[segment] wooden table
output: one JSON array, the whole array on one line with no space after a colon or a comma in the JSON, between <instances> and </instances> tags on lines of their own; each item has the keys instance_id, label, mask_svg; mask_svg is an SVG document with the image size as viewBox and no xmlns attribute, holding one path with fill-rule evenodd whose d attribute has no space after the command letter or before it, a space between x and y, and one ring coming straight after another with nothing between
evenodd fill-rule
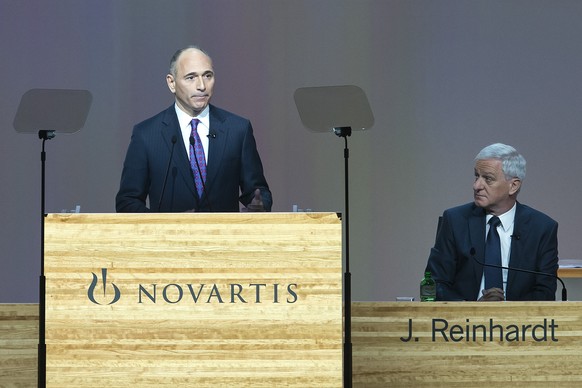
<instances>
[{"instance_id":1,"label":"wooden table","mask_svg":"<svg viewBox=\"0 0 582 388\"><path fill-rule=\"evenodd\" d=\"M562 278L582 278L582 260L578 259L560 259L559 262L560 266L558 270L558 276Z\"/></svg>"},{"instance_id":2,"label":"wooden table","mask_svg":"<svg viewBox=\"0 0 582 388\"><path fill-rule=\"evenodd\" d=\"M432 303L410 302L353 302L352 308L353 386L365 388L430 386L435 387L482 387L487 384L497 387L581 387L582 381L582 302L514 302L492 303L466 302L436 302ZM0 304L0 386L32 387L36 384L38 329L38 304ZM466 327L472 332L475 326L500 325L504 331L503 340L499 339L500 328L493 328L495 335L483 341L480 329L475 329L477 336L474 340L472 334L466 340ZM512 325L520 326L519 333L512 330ZM409 330L410 324L414 330L412 336Z\"/></svg>"}]
</instances>

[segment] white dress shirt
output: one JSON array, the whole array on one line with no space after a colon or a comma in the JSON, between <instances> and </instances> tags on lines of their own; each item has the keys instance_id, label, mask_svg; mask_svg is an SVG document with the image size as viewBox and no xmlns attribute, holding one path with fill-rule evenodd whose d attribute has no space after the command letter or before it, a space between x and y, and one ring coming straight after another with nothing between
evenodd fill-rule
<instances>
[{"instance_id":1,"label":"white dress shirt","mask_svg":"<svg viewBox=\"0 0 582 388\"><path fill-rule=\"evenodd\" d=\"M208 154L209 140L208 136L210 132L209 127L209 105L196 117L192 117L183 111L175 104L175 108L183 139L187 155L189 155L191 130L191 123L192 119L197 118L199 122L197 127L197 131L200 137L204 151L206 162L208 164Z\"/></svg>"},{"instance_id":2,"label":"white dress shirt","mask_svg":"<svg viewBox=\"0 0 582 388\"><path fill-rule=\"evenodd\" d=\"M507 267L509 266L511 243L514 226L514 222L516 209L516 203L509 211L497 217L502 221L497 230L500 238L502 266ZM508 270L504 269L502 270L503 280L503 285L504 293L506 293L507 287ZM486 224L485 239L490 227L489 220L494 216L490 214L486 216ZM477 298L478 300L482 295L482 291L484 290L485 282L484 274L481 281L481 286Z\"/></svg>"}]
</instances>

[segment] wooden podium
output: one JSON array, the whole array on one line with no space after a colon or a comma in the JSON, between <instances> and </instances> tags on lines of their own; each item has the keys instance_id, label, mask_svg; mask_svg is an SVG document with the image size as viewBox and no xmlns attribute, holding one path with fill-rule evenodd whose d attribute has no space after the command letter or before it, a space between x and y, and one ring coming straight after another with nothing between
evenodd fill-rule
<instances>
[{"instance_id":1,"label":"wooden podium","mask_svg":"<svg viewBox=\"0 0 582 388\"><path fill-rule=\"evenodd\" d=\"M47 387L130 387L163 386L342 387L342 238L341 221L335 213L281 213L157 214L48 214L45 224Z\"/></svg>"},{"instance_id":2,"label":"wooden podium","mask_svg":"<svg viewBox=\"0 0 582 388\"><path fill-rule=\"evenodd\" d=\"M462 302L447 303L393 302L354 302L352 306L353 348L353 386L357 388L412 387L419 386L477 388L486 386L501 387L581 387L582 381L582 302L502 302L498 303ZM36 382L38 331L38 304L0 304L0 387L34 387ZM525 341L517 341L515 332L499 341L499 329L493 329L497 336L491 341L473 340L472 334L467 342L456 325L466 326L468 318L472 327L489 323L492 318L495 325L500 324L506 329L511 325L527 326ZM94 360L88 360L86 354L78 363L73 362L69 370L63 365L59 366L68 374L72 372L77 375L78 386L86 385L79 369L81 363L88 365L87 373L96 374L91 365L109 363L121 368L116 359L129 361L128 354L138 349L120 349L115 359L107 361L98 352L103 347L93 344ZM249 380L241 378L240 382L233 378L219 386L237 387L246 385ZM129 379L125 378L108 385L112 387L124 386ZM408 342L409 325L412 318L413 337ZM152 349L137 357L142 359L156 351ZM342 386L340 382L335 379L326 386ZM103 380L112 383L113 377L104 373ZM110 366L103 369L109 373L120 373ZM143 381L134 384L135 388L149 385ZM432 322L435 318L435 339L432 338ZM269 386L269 378L264 383L258 382L257 386ZM306 382L305 387L318 386ZM126 366L128 373L137 373ZM555 326L552 338L552 318ZM443 320L449 323L445 331ZM241 377L249 372L239 371ZM165 384L173 378L166 376ZM193 368L192 375L200 372ZM180 381L177 385L188 385ZM544 318L546 330L544 339ZM171 365L168 370L176 370ZM443 333L449 340L444 340Z\"/></svg>"},{"instance_id":3,"label":"wooden podium","mask_svg":"<svg viewBox=\"0 0 582 388\"><path fill-rule=\"evenodd\" d=\"M352 336L354 367L353 386L369 388L430 386L435 387L582 387L582 302L362 302L353 304Z\"/></svg>"}]
</instances>

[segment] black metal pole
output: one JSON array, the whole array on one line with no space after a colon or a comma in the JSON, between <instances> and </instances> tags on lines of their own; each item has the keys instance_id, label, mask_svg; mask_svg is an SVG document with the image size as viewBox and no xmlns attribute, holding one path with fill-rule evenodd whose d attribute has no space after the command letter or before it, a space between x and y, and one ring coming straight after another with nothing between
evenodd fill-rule
<instances>
[{"instance_id":1,"label":"black metal pole","mask_svg":"<svg viewBox=\"0 0 582 388\"><path fill-rule=\"evenodd\" d=\"M345 313L345 322L344 369L344 388L352 388L352 353L351 330L351 280L349 252L350 252L349 221L349 176L348 169L349 151L347 143L347 137L344 137L345 141L344 157L345 161L345 225L346 241L344 285Z\"/></svg>"},{"instance_id":2,"label":"black metal pole","mask_svg":"<svg viewBox=\"0 0 582 388\"><path fill-rule=\"evenodd\" d=\"M336 127L333 132L338 136L344 138L344 153L345 209L344 220L345 218L345 256L344 279L344 361L344 380L343 384L344 388L352 388L352 353L351 330L351 284L350 261L350 248L349 217L349 162L349 151L347 137L351 135L351 127Z\"/></svg>"},{"instance_id":3,"label":"black metal pole","mask_svg":"<svg viewBox=\"0 0 582 388\"><path fill-rule=\"evenodd\" d=\"M41 164L41 229L40 244L41 250L40 254L41 262L40 268L41 270L39 282L39 332L38 355L38 388L46 388L46 348L45 327L46 319L45 310L46 288L46 283L44 263L44 245L45 225L44 221L45 215L45 181L46 177L45 170L46 161L45 142L55 137L55 131L47 131L41 130L39 133L39 138L42 139Z\"/></svg>"}]
</instances>

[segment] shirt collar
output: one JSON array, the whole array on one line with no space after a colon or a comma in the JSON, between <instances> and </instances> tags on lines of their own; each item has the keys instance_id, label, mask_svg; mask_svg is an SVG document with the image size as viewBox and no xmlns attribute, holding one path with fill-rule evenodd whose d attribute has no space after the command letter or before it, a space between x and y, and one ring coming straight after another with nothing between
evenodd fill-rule
<instances>
[{"instance_id":1,"label":"shirt collar","mask_svg":"<svg viewBox=\"0 0 582 388\"><path fill-rule=\"evenodd\" d=\"M193 118L197 118L205 127L205 128L209 128L209 104L197 117L193 117L186 113L182 110L175 104L175 109L180 127L183 128L190 125L190 123Z\"/></svg>"},{"instance_id":2,"label":"shirt collar","mask_svg":"<svg viewBox=\"0 0 582 388\"><path fill-rule=\"evenodd\" d=\"M503 214L498 216L501 222L501 226L505 232L510 231L513 226L516 210L516 204L518 203L515 203L512 208L505 213ZM486 223L490 222L489 221L493 216L492 214L488 214L486 217Z\"/></svg>"}]
</instances>

